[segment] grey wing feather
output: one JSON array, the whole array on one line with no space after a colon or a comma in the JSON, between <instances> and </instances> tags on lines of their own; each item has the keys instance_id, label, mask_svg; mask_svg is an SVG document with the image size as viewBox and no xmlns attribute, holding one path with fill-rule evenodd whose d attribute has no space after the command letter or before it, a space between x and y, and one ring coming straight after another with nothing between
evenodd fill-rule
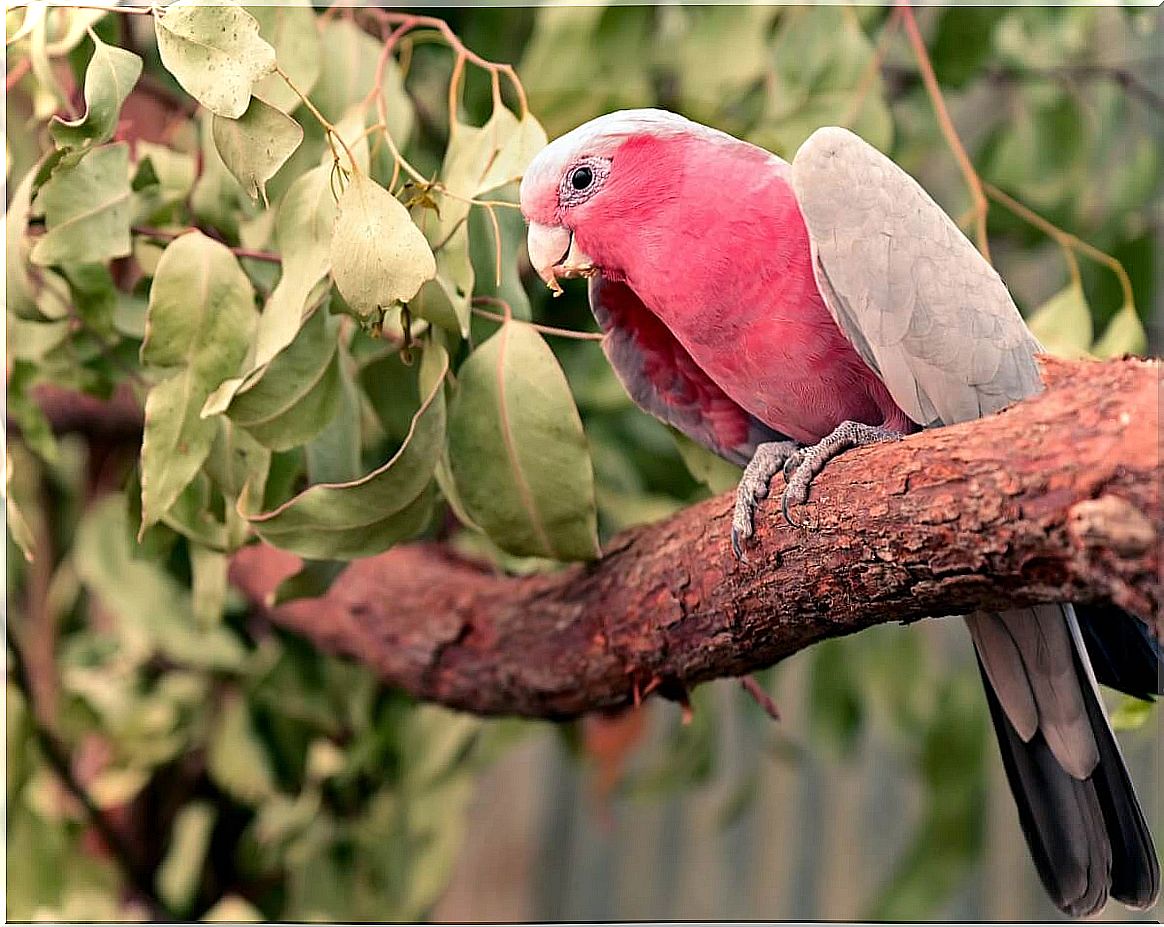
<instances>
[{"instance_id":1,"label":"grey wing feather","mask_svg":"<svg viewBox=\"0 0 1164 927\"><path fill-rule=\"evenodd\" d=\"M833 317L865 361L885 383L897 405L921 425L949 424L982 416L1039 391L1041 385L1034 357L1041 347L1023 321L1002 280L944 212L912 177L874 148L847 130L831 127L818 130L800 148L792 164L792 183L808 230L817 284Z\"/></svg>"},{"instance_id":2,"label":"grey wing feather","mask_svg":"<svg viewBox=\"0 0 1164 927\"><path fill-rule=\"evenodd\" d=\"M1042 348L1024 324L1002 280L921 186L881 153L845 129L827 128L816 131L798 152L792 166L792 182L809 235L816 283L832 316L869 367L884 381L896 403L920 425L952 424L994 412L1042 389L1034 356ZM1054 901L1067 913L1082 917L1101 909L1109 893L1135 908L1151 904L1158 894L1160 877L1150 834L1104 711L1071 605L1061 604L967 617L978 655L1003 758L1035 864Z\"/></svg>"}]
</instances>

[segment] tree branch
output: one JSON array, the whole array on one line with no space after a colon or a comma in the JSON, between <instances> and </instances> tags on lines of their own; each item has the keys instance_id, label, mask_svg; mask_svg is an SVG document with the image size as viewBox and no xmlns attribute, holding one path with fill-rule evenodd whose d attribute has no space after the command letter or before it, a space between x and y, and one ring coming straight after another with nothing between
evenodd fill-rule
<instances>
[{"instance_id":1,"label":"tree branch","mask_svg":"<svg viewBox=\"0 0 1164 927\"><path fill-rule=\"evenodd\" d=\"M749 563L736 564L729 549L730 494L700 503L663 522L625 532L612 541L603 560L533 577L509 577L456 557L437 544L412 544L352 564L323 597L270 607L263 604L281 580L299 568L298 558L262 545L241 550L232 563L232 580L271 622L308 636L321 649L367 662L387 681L423 699L478 713L562 718L630 703L648 689L681 700L688 687L713 678L746 674L820 641L881 623L1048 601L1109 599L1147 620L1158 637L1164 600L1159 542L1164 526L1159 408L1160 363L1131 360L1047 364L1047 391L998 415L842 455L818 479L804 513L809 529L784 525L771 503L762 512Z\"/></svg>"}]
</instances>

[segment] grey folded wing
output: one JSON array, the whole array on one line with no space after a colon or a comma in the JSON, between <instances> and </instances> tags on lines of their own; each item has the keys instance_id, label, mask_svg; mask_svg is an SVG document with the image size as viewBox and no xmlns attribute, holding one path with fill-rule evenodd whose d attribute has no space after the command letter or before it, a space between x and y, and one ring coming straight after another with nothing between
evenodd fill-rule
<instances>
[{"instance_id":1,"label":"grey folded wing","mask_svg":"<svg viewBox=\"0 0 1164 927\"><path fill-rule=\"evenodd\" d=\"M916 181L883 154L847 130L831 127L819 129L801 146L792 164L792 182L810 237L816 282L834 319L910 418L922 425L948 424L980 417L1039 391L1041 384L1033 355L1040 350L999 276L951 220Z\"/></svg>"}]
</instances>

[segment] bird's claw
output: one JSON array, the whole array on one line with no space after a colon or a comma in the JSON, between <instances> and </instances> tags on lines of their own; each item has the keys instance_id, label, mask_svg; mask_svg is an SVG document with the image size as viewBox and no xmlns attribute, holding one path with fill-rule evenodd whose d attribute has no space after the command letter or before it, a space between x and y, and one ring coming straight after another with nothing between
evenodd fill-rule
<instances>
[{"instance_id":1,"label":"bird's claw","mask_svg":"<svg viewBox=\"0 0 1164 927\"><path fill-rule=\"evenodd\" d=\"M871 444L897 440L903 436L886 428L849 421L843 423L817 444L798 450L785 461L783 469L786 486L781 498L781 510L786 522L795 527L804 527L806 523L792 518L791 508L807 502L812 483L829 461L846 450Z\"/></svg>"},{"instance_id":2,"label":"bird's claw","mask_svg":"<svg viewBox=\"0 0 1164 927\"><path fill-rule=\"evenodd\" d=\"M784 518L792 527L803 527L804 523L793 518L790 509L791 503L789 490L788 492L787 488L781 497L781 511Z\"/></svg>"},{"instance_id":3,"label":"bird's claw","mask_svg":"<svg viewBox=\"0 0 1164 927\"><path fill-rule=\"evenodd\" d=\"M789 455L795 452L797 446L791 441L773 441L759 445L745 470L738 487L732 521L731 540L733 553L738 561L747 562L745 546L754 534L754 518L758 504L769 497L771 480L784 464Z\"/></svg>"}]
</instances>

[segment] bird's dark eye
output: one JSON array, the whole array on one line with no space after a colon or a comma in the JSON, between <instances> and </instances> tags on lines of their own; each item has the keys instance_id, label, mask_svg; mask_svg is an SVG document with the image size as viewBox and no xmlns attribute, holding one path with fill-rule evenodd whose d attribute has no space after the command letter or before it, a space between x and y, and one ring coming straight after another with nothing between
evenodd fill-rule
<instances>
[{"instance_id":1,"label":"bird's dark eye","mask_svg":"<svg viewBox=\"0 0 1164 927\"><path fill-rule=\"evenodd\" d=\"M584 190L590 186L593 181L593 173L590 167L582 166L575 169L572 173L570 179L571 186L576 190Z\"/></svg>"}]
</instances>

